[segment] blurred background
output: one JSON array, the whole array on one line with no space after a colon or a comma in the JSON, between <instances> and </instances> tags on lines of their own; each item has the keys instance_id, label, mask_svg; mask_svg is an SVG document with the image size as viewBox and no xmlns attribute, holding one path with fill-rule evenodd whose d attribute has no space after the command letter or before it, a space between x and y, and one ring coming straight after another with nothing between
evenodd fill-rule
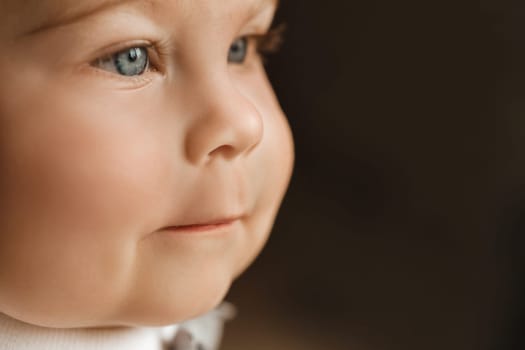
<instances>
[{"instance_id":1,"label":"blurred background","mask_svg":"<svg viewBox=\"0 0 525 350\"><path fill-rule=\"evenodd\" d=\"M525 3L516 1L399 0L335 1L283 0L276 23L287 22L286 42L279 54L269 58L268 72L295 134L297 167L269 244L254 265L234 285L227 299L238 305L239 316L227 326L223 350L298 349L411 350L525 349L520 321L525 314L525 273L523 256L525 221L525 125L524 73Z\"/></svg>"}]
</instances>

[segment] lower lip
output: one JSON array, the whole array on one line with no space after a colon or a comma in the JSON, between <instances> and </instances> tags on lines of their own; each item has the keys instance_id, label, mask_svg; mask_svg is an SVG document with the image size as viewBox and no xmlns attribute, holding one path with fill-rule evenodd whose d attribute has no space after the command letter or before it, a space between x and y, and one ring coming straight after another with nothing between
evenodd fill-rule
<instances>
[{"instance_id":1,"label":"lower lip","mask_svg":"<svg viewBox=\"0 0 525 350\"><path fill-rule=\"evenodd\" d=\"M171 233L179 234L206 233L210 233L218 231L223 231L232 227L237 220L233 220L229 221L215 224L195 225L181 226L166 227L164 230Z\"/></svg>"}]
</instances>

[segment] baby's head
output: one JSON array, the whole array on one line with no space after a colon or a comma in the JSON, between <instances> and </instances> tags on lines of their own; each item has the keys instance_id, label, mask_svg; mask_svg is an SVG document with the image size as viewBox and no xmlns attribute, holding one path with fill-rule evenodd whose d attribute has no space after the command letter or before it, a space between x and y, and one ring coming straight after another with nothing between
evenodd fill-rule
<instances>
[{"instance_id":1,"label":"baby's head","mask_svg":"<svg viewBox=\"0 0 525 350\"><path fill-rule=\"evenodd\" d=\"M234 279L254 260L266 241L289 180L294 157L290 130L265 74L257 48L268 31L277 5L275 0L0 0L0 39L3 45L0 69L0 312L25 322L48 327L93 327L131 325L164 325L197 316L218 305Z\"/></svg>"}]
</instances>

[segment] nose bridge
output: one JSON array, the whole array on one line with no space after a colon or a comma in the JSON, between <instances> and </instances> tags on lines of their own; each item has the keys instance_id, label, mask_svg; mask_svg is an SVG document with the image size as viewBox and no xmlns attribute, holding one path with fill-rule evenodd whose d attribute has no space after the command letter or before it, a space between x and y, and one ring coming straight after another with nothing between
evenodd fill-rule
<instances>
[{"instance_id":1,"label":"nose bridge","mask_svg":"<svg viewBox=\"0 0 525 350\"><path fill-rule=\"evenodd\" d=\"M194 88L191 92L192 96L196 103L191 103L196 110L190 112L190 122L187 130L185 144L186 156L190 162L196 164L210 161L219 157L232 159L248 153L260 143L263 135L263 122L262 117L252 101L239 90L230 79L226 72L216 72L194 81Z\"/></svg>"}]
</instances>

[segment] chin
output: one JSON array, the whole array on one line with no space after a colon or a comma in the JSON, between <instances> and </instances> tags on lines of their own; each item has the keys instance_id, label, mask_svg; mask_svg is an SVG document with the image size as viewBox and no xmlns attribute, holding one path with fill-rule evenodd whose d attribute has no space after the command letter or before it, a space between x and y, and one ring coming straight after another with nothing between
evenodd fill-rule
<instances>
[{"instance_id":1,"label":"chin","mask_svg":"<svg viewBox=\"0 0 525 350\"><path fill-rule=\"evenodd\" d=\"M158 327L176 324L198 317L209 312L218 306L224 299L231 285L231 280L220 285L210 286L206 288L195 289L193 293L174 293L165 295L147 300L139 300L135 299L119 312L120 317L115 317L116 322L112 322L113 325L126 326Z\"/></svg>"}]
</instances>

